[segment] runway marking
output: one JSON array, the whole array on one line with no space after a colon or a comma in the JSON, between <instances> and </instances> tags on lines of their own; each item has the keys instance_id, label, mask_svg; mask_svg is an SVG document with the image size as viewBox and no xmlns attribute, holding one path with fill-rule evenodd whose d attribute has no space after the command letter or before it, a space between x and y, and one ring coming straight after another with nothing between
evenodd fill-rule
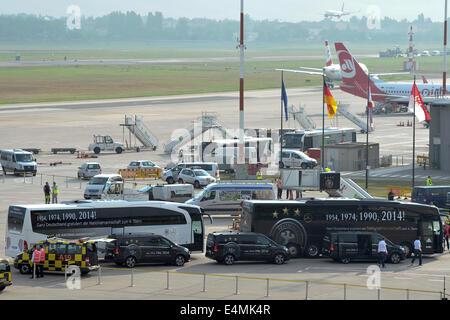
<instances>
[{"instance_id":1,"label":"runway marking","mask_svg":"<svg viewBox=\"0 0 450 320\"><path fill-rule=\"evenodd\" d=\"M412 278L409 278L405 277L407 278L401 277L394 277L394 279L403 280L412 280Z\"/></svg>"}]
</instances>

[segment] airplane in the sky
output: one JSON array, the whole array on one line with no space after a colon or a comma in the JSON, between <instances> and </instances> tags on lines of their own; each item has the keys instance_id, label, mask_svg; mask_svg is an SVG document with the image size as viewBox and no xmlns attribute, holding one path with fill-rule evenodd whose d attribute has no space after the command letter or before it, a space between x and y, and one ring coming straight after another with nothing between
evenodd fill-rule
<instances>
[{"instance_id":1,"label":"airplane in the sky","mask_svg":"<svg viewBox=\"0 0 450 320\"><path fill-rule=\"evenodd\" d=\"M386 82L370 75L370 79L368 79L368 75L354 57L348 50L343 43L337 42L335 46L341 69L343 83L339 86L343 91L362 98L367 99L367 94L368 84L370 84L370 89L372 100L379 102L405 104L409 103L412 87L412 83L402 82ZM434 84L426 83L420 84L416 83L424 103L430 102L443 93L443 88L442 84ZM450 92L450 85L447 85L446 92Z\"/></svg>"},{"instance_id":2,"label":"airplane in the sky","mask_svg":"<svg viewBox=\"0 0 450 320\"><path fill-rule=\"evenodd\" d=\"M346 11L344 11L344 2L343 2L341 10L326 10L323 17L331 19L334 18L340 19L343 16L347 15L352 14L352 12Z\"/></svg>"}]
</instances>

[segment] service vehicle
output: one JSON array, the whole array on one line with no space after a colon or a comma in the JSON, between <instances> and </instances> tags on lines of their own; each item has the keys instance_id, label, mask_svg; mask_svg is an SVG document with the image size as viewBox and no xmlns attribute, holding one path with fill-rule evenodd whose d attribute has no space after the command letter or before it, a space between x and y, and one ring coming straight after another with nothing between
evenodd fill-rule
<instances>
[{"instance_id":1,"label":"service vehicle","mask_svg":"<svg viewBox=\"0 0 450 320\"><path fill-rule=\"evenodd\" d=\"M249 183L237 182L235 183L214 183L209 185L193 199L186 201L187 204L196 205L200 206L206 212L212 214L226 214L237 215L243 200L275 200L274 184L266 183Z\"/></svg>"},{"instance_id":2,"label":"service vehicle","mask_svg":"<svg viewBox=\"0 0 450 320\"><path fill-rule=\"evenodd\" d=\"M427 204L432 204L440 208L446 208L450 209L450 185L443 185L439 186L415 186L412 191L411 196L411 201L413 202Z\"/></svg>"},{"instance_id":3,"label":"service vehicle","mask_svg":"<svg viewBox=\"0 0 450 320\"><path fill-rule=\"evenodd\" d=\"M102 173L101 165L99 163L95 162L86 162L81 165L78 169L77 175L78 179L82 179L91 178Z\"/></svg>"},{"instance_id":4,"label":"service vehicle","mask_svg":"<svg viewBox=\"0 0 450 320\"><path fill-rule=\"evenodd\" d=\"M35 243L37 248L42 244L46 252L44 264L44 271L64 271L69 267L73 265L78 266L82 274L86 274L99 268L97 250L95 241L83 240L65 240L52 237ZM31 259L32 255L32 251L25 247L23 252L17 255L14 261L14 266L22 274L28 274L32 272L32 264Z\"/></svg>"},{"instance_id":5,"label":"service vehicle","mask_svg":"<svg viewBox=\"0 0 450 320\"><path fill-rule=\"evenodd\" d=\"M303 152L295 150L283 150L281 160L279 164L280 168L301 167L302 169L306 169L310 168L312 169L318 165L318 161L312 158L311 158Z\"/></svg>"},{"instance_id":6,"label":"service vehicle","mask_svg":"<svg viewBox=\"0 0 450 320\"><path fill-rule=\"evenodd\" d=\"M307 130L297 130L290 132L284 133L282 137L282 144L283 150L286 149L298 150L304 152L306 152L310 148L320 148L322 145L322 136L324 132L325 144L335 144L343 142L356 142L356 138L357 130L353 128L325 128L323 133L321 129Z\"/></svg>"},{"instance_id":7,"label":"service vehicle","mask_svg":"<svg viewBox=\"0 0 450 320\"><path fill-rule=\"evenodd\" d=\"M289 260L289 252L286 247L275 242L263 234L244 232L216 232L208 234L206 246L206 252L205 256L216 261L227 265L231 265L236 261L264 261L273 262L277 264L282 264Z\"/></svg>"},{"instance_id":8,"label":"service vehicle","mask_svg":"<svg viewBox=\"0 0 450 320\"><path fill-rule=\"evenodd\" d=\"M408 257L412 251L414 242L417 236L422 236L422 250L423 254L443 253L443 239L444 235L438 207L414 203L379 199L349 199L315 198L292 201L264 201L256 200L244 201L240 224L240 231L247 232L258 232L267 235L275 241L288 247L292 256L303 254L309 257L318 257L323 250L323 238L327 232L340 231L370 231L379 233L405 248L405 252Z\"/></svg>"},{"instance_id":9,"label":"service vehicle","mask_svg":"<svg viewBox=\"0 0 450 320\"><path fill-rule=\"evenodd\" d=\"M143 233L141 234L119 235L112 235L107 238L115 239L115 240L106 244L106 248L105 261L113 261L118 265L123 265L129 268L133 268L139 263L170 263L179 266L183 266L186 262L190 260L190 253L188 248L176 244L168 239L160 235Z\"/></svg>"},{"instance_id":10,"label":"service vehicle","mask_svg":"<svg viewBox=\"0 0 450 320\"><path fill-rule=\"evenodd\" d=\"M180 163L170 169L163 171L162 176L162 180L163 180L170 184L176 183L178 180L178 176L182 169L186 168L195 169L202 169L208 172L209 175L213 177L218 181L220 180L219 167L217 163L211 162L187 162L185 163Z\"/></svg>"},{"instance_id":11,"label":"service vehicle","mask_svg":"<svg viewBox=\"0 0 450 320\"><path fill-rule=\"evenodd\" d=\"M132 161L127 167L127 169L148 169L161 168L149 160L139 160L137 161Z\"/></svg>"},{"instance_id":12,"label":"service vehicle","mask_svg":"<svg viewBox=\"0 0 450 320\"><path fill-rule=\"evenodd\" d=\"M88 150L92 151L96 154L98 154L102 151L112 151L117 153L118 154L122 153L125 149L125 145L122 143L118 142L114 142L114 140L108 135L94 135L93 138L93 143L89 145Z\"/></svg>"},{"instance_id":13,"label":"service vehicle","mask_svg":"<svg viewBox=\"0 0 450 320\"><path fill-rule=\"evenodd\" d=\"M103 201L81 200L76 202L68 203L24 205L13 205L9 207L6 229L6 256L14 257L31 244L44 240L49 236L54 236L67 239L75 239L88 237L93 238L105 238L112 234L145 233L154 233L164 236L173 242L182 245L192 251L203 251L204 229L203 213L200 207L179 203L156 201L135 201L117 200Z\"/></svg>"},{"instance_id":14,"label":"service vehicle","mask_svg":"<svg viewBox=\"0 0 450 320\"><path fill-rule=\"evenodd\" d=\"M196 189L200 188L209 184L212 183L217 182L215 178L209 175L209 173L202 169L190 169L184 168L186 169L182 169L178 176L178 184L182 184L186 183L193 184Z\"/></svg>"},{"instance_id":15,"label":"service vehicle","mask_svg":"<svg viewBox=\"0 0 450 320\"><path fill-rule=\"evenodd\" d=\"M11 272L9 263L7 259L0 258L0 291L3 291L6 287L11 285L12 284L11 277Z\"/></svg>"},{"instance_id":16,"label":"service vehicle","mask_svg":"<svg viewBox=\"0 0 450 320\"><path fill-rule=\"evenodd\" d=\"M330 232L325 235L323 241L323 254L330 257L335 261L339 261L346 264L352 261L360 260L371 261L379 261L378 247L378 243L382 240L384 236L375 232L347 232ZM385 238L387 253L387 261L392 263L397 264L406 258L405 249L401 246L396 244Z\"/></svg>"},{"instance_id":17,"label":"service vehicle","mask_svg":"<svg viewBox=\"0 0 450 320\"><path fill-rule=\"evenodd\" d=\"M6 150L2 150L0 154L0 162L3 168L4 173L12 172L16 175L31 173L36 177L37 169L37 165L36 161L31 152L25 151L21 149L10 149Z\"/></svg>"},{"instance_id":18,"label":"service vehicle","mask_svg":"<svg viewBox=\"0 0 450 320\"><path fill-rule=\"evenodd\" d=\"M110 194L117 195L123 194L123 179L121 175L115 174L100 174L91 178L89 182L84 191L84 199L102 199L106 195Z\"/></svg>"},{"instance_id":19,"label":"service vehicle","mask_svg":"<svg viewBox=\"0 0 450 320\"><path fill-rule=\"evenodd\" d=\"M190 199L194 197L195 193L193 185L189 184L179 184L163 185L157 184L159 185L151 185L141 188L138 192L146 194L145 200L154 200L165 201L178 202L183 203Z\"/></svg>"}]
</instances>

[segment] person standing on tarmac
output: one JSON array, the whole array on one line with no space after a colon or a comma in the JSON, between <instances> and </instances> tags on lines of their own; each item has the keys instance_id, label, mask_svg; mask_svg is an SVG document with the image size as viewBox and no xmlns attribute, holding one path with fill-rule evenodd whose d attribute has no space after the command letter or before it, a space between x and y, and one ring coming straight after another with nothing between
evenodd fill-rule
<instances>
[{"instance_id":1,"label":"person standing on tarmac","mask_svg":"<svg viewBox=\"0 0 450 320\"><path fill-rule=\"evenodd\" d=\"M423 265L422 264L422 257L421 240L420 242L421 238L419 235L414 242L414 257L413 257L411 262L411 266L413 265L416 258L417 256L419 259L419 266Z\"/></svg>"},{"instance_id":2,"label":"person standing on tarmac","mask_svg":"<svg viewBox=\"0 0 450 320\"><path fill-rule=\"evenodd\" d=\"M44 245L40 245L40 256L39 271L39 275L40 277L44 277L43 270L44 272L44 268L45 258L46 252L43 246Z\"/></svg>"},{"instance_id":3,"label":"person standing on tarmac","mask_svg":"<svg viewBox=\"0 0 450 320\"><path fill-rule=\"evenodd\" d=\"M383 236L382 240L379 241L378 246L379 261L379 265L383 268L385 268L385 263L387 255L387 249L385 239Z\"/></svg>"},{"instance_id":4,"label":"person standing on tarmac","mask_svg":"<svg viewBox=\"0 0 450 320\"><path fill-rule=\"evenodd\" d=\"M261 169L258 169L257 174L256 172L257 178L257 180L262 180L263 179L263 175L262 174Z\"/></svg>"},{"instance_id":5,"label":"person standing on tarmac","mask_svg":"<svg viewBox=\"0 0 450 320\"><path fill-rule=\"evenodd\" d=\"M432 183L431 176L428 176L426 181L426 185L428 186L432 186L433 184Z\"/></svg>"},{"instance_id":6,"label":"person standing on tarmac","mask_svg":"<svg viewBox=\"0 0 450 320\"><path fill-rule=\"evenodd\" d=\"M282 191L283 193L282 186L282 181L280 177L279 178L278 177L276 181L277 183L277 199L280 200L281 200L282 196Z\"/></svg>"},{"instance_id":7,"label":"person standing on tarmac","mask_svg":"<svg viewBox=\"0 0 450 320\"><path fill-rule=\"evenodd\" d=\"M388 194L388 200L394 200L394 196L395 196L392 190L391 188Z\"/></svg>"},{"instance_id":8,"label":"person standing on tarmac","mask_svg":"<svg viewBox=\"0 0 450 320\"><path fill-rule=\"evenodd\" d=\"M50 191L51 193L50 187L48 182L47 181L43 189L45 198L45 204L49 204L50 202Z\"/></svg>"},{"instance_id":9,"label":"person standing on tarmac","mask_svg":"<svg viewBox=\"0 0 450 320\"><path fill-rule=\"evenodd\" d=\"M33 246L32 249L32 258L31 260L33 269L32 270L32 274L31 279L33 279L35 275L37 279L38 278L39 278L39 272L40 256L40 251L35 247L37 246Z\"/></svg>"},{"instance_id":10,"label":"person standing on tarmac","mask_svg":"<svg viewBox=\"0 0 450 320\"><path fill-rule=\"evenodd\" d=\"M59 188L57 184L55 183L57 182L53 182L52 191L52 203L58 203L58 199L57 199L59 192Z\"/></svg>"}]
</instances>

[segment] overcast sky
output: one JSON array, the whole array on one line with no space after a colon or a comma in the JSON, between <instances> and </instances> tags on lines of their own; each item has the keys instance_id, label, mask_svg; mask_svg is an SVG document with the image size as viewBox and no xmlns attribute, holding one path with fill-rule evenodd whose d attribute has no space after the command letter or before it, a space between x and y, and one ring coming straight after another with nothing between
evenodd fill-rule
<instances>
[{"instance_id":1,"label":"overcast sky","mask_svg":"<svg viewBox=\"0 0 450 320\"><path fill-rule=\"evenodd\" d=\"M68 5L78 5L81 9L82 16L95 16L104 15L114 11L134 11L141 14L158 11L162 12L165 17L174 17L228 19L239 20L240 0L33 0L11 1L1 0L0 14L29 13L58 17L65 16ZM307 20L312 21L322 20L324 10L340 10L343 1L332 0L244 0L244 11L254 19L259 20L267 19L294 22ZM444 21L444 0L346 0L344 9L352 12L359 17L366 15L370 6L377 6L382 17L387 16L392 18L414 20L420 12L434 21Z\"/></svg>"}]
</instances>

